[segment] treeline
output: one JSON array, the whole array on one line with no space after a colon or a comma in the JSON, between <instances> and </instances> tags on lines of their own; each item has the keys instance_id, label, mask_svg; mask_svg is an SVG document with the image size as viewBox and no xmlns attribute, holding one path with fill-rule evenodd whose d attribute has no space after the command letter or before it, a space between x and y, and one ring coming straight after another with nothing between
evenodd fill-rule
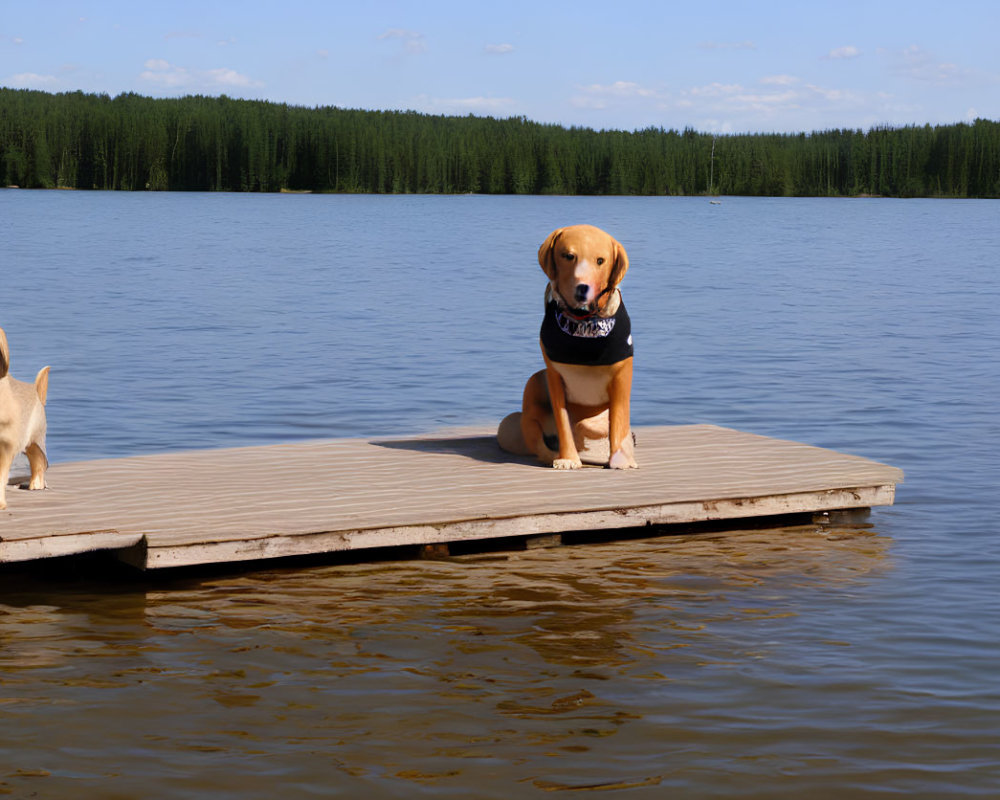
<instances>
[{"instance_id":1,"label":"treeline","mask_svg":"<svg viewBox=\"0 0 1000 800\"><path fill-rule=\"evenodd\" d=\"M277 103L199 96L158 100L129 93L113 97L78 92L61 94L0 88L0 186L123 190L278 191L405 193L590 194L685 195L706 193L783 196L849 196L854 195L980 197L1000 197L1000 122L979 119L972 124L828 131L793 135L713 135L687 130L598 131L534 123L523 118L444 117L414 113L295 107Z\"/></svg>"}]
</instances>

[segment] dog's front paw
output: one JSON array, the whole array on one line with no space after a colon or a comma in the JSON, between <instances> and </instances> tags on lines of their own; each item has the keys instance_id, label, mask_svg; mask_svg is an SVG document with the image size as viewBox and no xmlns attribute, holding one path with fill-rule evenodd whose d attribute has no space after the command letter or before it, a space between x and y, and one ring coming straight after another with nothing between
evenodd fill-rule
<instances>
[{"instance_id":1,"label":"dog's front paw","mask_svg":"<svg viewBox=\"0 0 1000 800\"><path fill-rule=\"evenodd\" d=\"M624 453L622 450L618 450L610 458L608 466L612 469L637 469L638 465L633 457Z\"/></svg>"},{"instance_id":2,"label":"dog's front paw","mask_svg":"<svg viewBox=\"0 0 1000 800\"><path fill-rule=\"evenodd\" d=\"M567 470L583 468L582 461L578 458L573 459L567 458L555 458L552 463L552 467L555 469Z\"/></svg>"}]
</instances>

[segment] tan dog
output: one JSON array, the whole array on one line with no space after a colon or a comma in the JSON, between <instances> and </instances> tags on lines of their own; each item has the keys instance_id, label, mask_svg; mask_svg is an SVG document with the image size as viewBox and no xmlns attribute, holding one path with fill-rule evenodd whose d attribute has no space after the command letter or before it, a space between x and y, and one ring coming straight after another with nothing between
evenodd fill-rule
<instances>
[{"instance_id":1,"label":"tan dog","mask_svg":"<svg viewBox=\"0 0 1000 800\"><path fill-rule=\"evenodd\" d=\"M519 455L534 455L558 469L578 469L585 461L620 469L637 468L630 425L630 402L633 368L631 326L618 287L630 265L623 245L601 229L586 224L557 229L545 239L538 252L539 264L550 281L545 293L545 314L541 330L541 346L546 368L530 377L525 388L521 411L502 420L497 439L503 449Z\"/></svg>"},{"instance_id":2,"label":"tan dog","mask_svg":"<svg viewBox=\"0 0 1000 800\"><path fill-rule=\"evenodd\" d=\"M6 488L13 458L23 451L29 460L31 476L28 488L34 491L45 488L44 474L48 464L45 449L46 417L44 407L47 395L49 367L44 367L38 374L33 385L16 380L9 376L9 347L4 331L0 327L0 509L6 509Z\"/></svg>"}]
</instances>

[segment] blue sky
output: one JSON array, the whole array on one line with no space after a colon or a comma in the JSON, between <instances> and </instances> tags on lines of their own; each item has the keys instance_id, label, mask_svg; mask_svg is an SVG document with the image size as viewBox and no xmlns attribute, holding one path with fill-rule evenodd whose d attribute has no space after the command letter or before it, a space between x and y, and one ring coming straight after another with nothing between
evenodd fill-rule
<instances>
[{"instance_id":1,"label":"blue sky","mask_svg":"<svg viewBox=\"0 0 1000 800\"><path fill-rule=\"evenodd\" d=\"M630 130L649 126L717 132L791 132L890 125L954 123L980 117L1000 120L1000 2L994 0L939 2L908 0L737 2L733 0L512 2L352 1L189 2L0 0L0 86L50 91L133 92L157 97L202 94L265 99L299 105L376 109L409 109L430 113L523 116L542 122Z\"/></svg>"}]
</instances>

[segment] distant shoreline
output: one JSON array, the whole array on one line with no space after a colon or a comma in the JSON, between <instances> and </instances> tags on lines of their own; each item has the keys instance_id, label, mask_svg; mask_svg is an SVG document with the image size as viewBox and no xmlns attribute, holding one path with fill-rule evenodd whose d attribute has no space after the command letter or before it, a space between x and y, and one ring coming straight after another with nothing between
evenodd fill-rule
<instances>
[{"instance_id":1,"label":"distant shoreline","mask_svg":"<svg viewBox=\"0 0 1000 800\"><path fill-rule=\"evenodd\" d=\"M0 186L79 189L374 194L633 196L739 196L1000 198L1000 122L983 119L949 125L819 131L807 134L712 134L654 128L629 132L545 125L522 118L432 116L420 113L295 107L271 102L200 96L158 99L127 93L116 97L78 92L61 94L0 88Z\"/></svg>"},{"instance_id":2,"label":"distant shoreline","mask_svg":"<svg viewBox=\"0 0 1000 800\"><path fill-rule=\"evenodd\" d=\"M435 192L354 192L327 190L302 190L282 188L275 191L203 190L190 190L114 189L81 189L77 187L60 186L48 187L23 187L15 185L0 186L0 190L17 190L30 192L45 191L102 192L183 194L190 193L238 194L330 195L401 196L430 196L453 197L461 196L484 197L524 196L549 197L559 196L568 197L647 197L704 199L709 198L720 199L736 197L782 197L808 199L932 199L945 200L968 199L994 199L959 197L948 195L930 195L899 197L863 193L851 195L799 195L795 196L779 195L721 195L704 193L692 195L639 195L635 194L621 195L564 195L546 194L524 195L492 193L453 192L449 193Z\"/></svg>"}]
</instances>

